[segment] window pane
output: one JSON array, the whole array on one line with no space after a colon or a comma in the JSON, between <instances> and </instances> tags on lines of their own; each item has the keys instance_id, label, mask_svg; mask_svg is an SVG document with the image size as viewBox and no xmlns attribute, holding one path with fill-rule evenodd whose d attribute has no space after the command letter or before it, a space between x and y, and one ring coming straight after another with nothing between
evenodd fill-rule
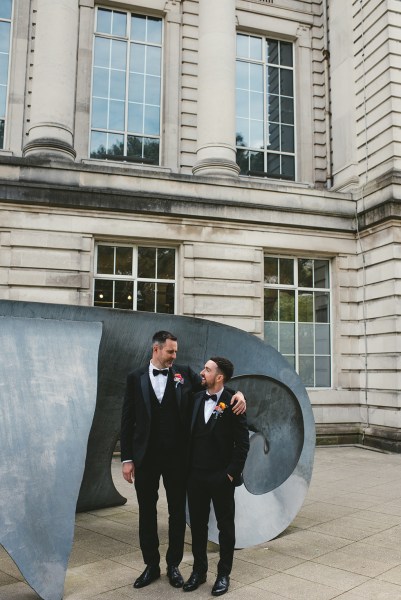
<instances>
[{"instance_id":1,"label":"window pane","mask_svg":"<svg viewBox=\"0 0 401 600\"><path fill-rule=\"evenodd\" d=\"M284 152L294 152L295 149L294 144L294 127L285 125L281 125L281 147L280 149Z\"/></svg>"},{"instance_id":2,"label":"window pane","mask_svg":"<svg viewBox=\"0 0 401 600\"><path fill-rule=\"evenodd\" d=\"M104 68L94 67L93 74L93 95L99 97L107 98L109 94L109 70Z\"/></svg>"},{"instance_id":3,"label":"window pane","mask_svg":"<svg viewBox=\"0 0 401 600\"><path fill-rule=\"evenodd\" d=\"M266 289L264 291L264 321L278 321L278 290Z\"/></svg>"},{"instance_id":4,"label":"window pane","mask_svg":"<svg viewBox=\"0 0 401 600\"><path fill-rule=\"evenodd\" d=\"M12 0L1 0L0 5L0 18L9 19L11 19L12 5Z\"/></svg>"},{"instance_id":5,"label":"window pane","mask_svg":"<svg viewBox=\"0 0 401 600\"><path fill-rule=\"evenodd\" d=\"M238 34L236 40L236 52L238 57L249 58L249 36Z\"/></svg>"},{"instance_id":6,"label":"window pane","mask_svg":"<svg viewBox=\"0 0 401 600\"><path fill-rule=\"evenodd\" d=\"M112 34L118 36L125 37L126 35L127 21L127 17L126 13L124 13L113 11L113 19Z\"/></svg>"},{"instance_id":7,"label":"window pane","mask_svg":"<svg viewBox=\"0 0 401 600\"><path fill-rule=\"evenodd\" d=\"M315 324L315 351L317 355L330 355L330 325Z\"/></svg>"},{"instance_id":8,"label":"window pane","mask_svg":"<svg viewBox=\"0 0 401 600\"><path fill-rule=\"evenodd\" d=\"M253 59L254 60L261 60L262 58L262 39L257 37L249 36L249 58Z\"/></svg>"},{"instance_id":9,"label":"window pane","mask_svg":"<svg viewBox=\"0 0 401 600\"><path fill-rule=\"evenodd\" d=\"M286 291L280 290L279 293L280 304L279 321L295 321L295 291Z\"/></svg>"},{"instance_id":10,"label":"window pane","mask_svg":"<svg viewBox=\"0 0 401 600\"><path fill-rule=\"evenodd\" d=\"M249 90L249 63L244 62L240 61L237 61L236 68L237 88L242 89Z\"/></svg>"},{"instance_id":11,"label":"window pane","mask_svg":"<svg viewBox=\"0 0 401 600\"><path fill-rule=\"evenodd\" d=\"M175 279L175 250L166 248L158 248L157 253L157 277L160 279Z\"/></svg>"},{"instance_id":12,"label":"window pane","mask_svg":"<svg viewBox=\"0 0 401 600\"><path fill-rule=\"evenodd\" d=\"M249 152L250 165L249 165L251 173L252 172L259 172L263 173L264 171L264 156L262 152Z\"/></svg>"},{"instance_id":13,"label":"window pane","mask_svg":"<svg viewBox=\"0 0 401 600\"><path fill-rule=\"evenodd\" d=\"M126 70L126 62L127 56L126 58L127 43L122 41L112 40L111 53L111 57L110 66L115 69Z\"/></svg>"},{"instance_id":14,"label":"window pane","mask_svg":"<svg viewBox=\"0 0 401 600\"><path fill-rule=\"evenodd\" d=\"M246 174L249 170L249 158L248 151L244 150L238 149L236 155L236 161L238 165L240 168L240 173L242 174Z\"/></svg>"},{"instance_id":15,"label":"window pane","mask_svg":"<svg viewBox=\"0 0 401 600\"><path fill-rule=\"evenodd\" d=\"M293 180L295 179L295 158L292 156L282 155L282 163L281 172L283 176L285 176L286 179Z\"/></svg>"},{"instance_id":16,"label":"window pane","mask_svg":"<svg viewBox=\"0 0 401 600\"><path fill-rule=\"evenodd\" d=\"M279 69L275 67L268 67L268 93L270 94L274 94L278 95L279 93Z\"/></svg>"},{"instance_id":17,"label":"window pane","mask_svg":"<svg viewBox=\"0 0 401 600\"><path fill-rule=\"evenodd\" d=\"M94 58L94 65L96 66L108 68L110 65L110 60L111 40L99 37L95 37Z\"/></svg>"},{"instance_id":18,"label":"window pane","mask_svg":"<svg viewBox=\"0 0 401 600\"><path fill-rule=\"evenodd\" d=\"M107 143L107 134L102 132L93 132L91 139L91 147L90 156L93 158L104 158L106 153Z\"/></svg>"},{"instance_id":19,"label":"window pane","mask_svg":"<svg viewBox=\"0 0 401 600\"><path fill-rule=\"evenodd\" d=\"M280 93L285 96L293 97L293 75L292 70L280 69Z\"/></svg>"},{"instance_id":20,"label":"window pane","mask_svg":"<svg viewBox=\"0 0 401 600\"><path fill-rule=\"evenodd\" d=\"M125 71L111 70L110 75L110 97L114 99L121 100L125 100L125 86L126 80Z\"/></svg>"},{"instance_id":21,"label":"window pane","mask_svg":"<svg viewBox=\"0 0 401 600\"><path fill-rule=\"evenodd\" d=\"M264 125L263 121L259 121L251 120L250 123L250 144L249 142L250 147L259 149L264 147Z\"/></svg>"},{"instance_id":22,"label":"window pane","mask_svg":"<svg viewBox=\"0 0 401 600\"><path fill-rule=\"evenodd\" d=\"M155 283L143 282L138 282L137 301L137 310L140 311L155 312Z\"/></svg>"},{"instance_id":23,"label":"window pane","mask_svg":"<svg viewBox=\"0 0 401 600\"><path fill-rule=\"evenodd\" d=\"M160 104L160 78L155 76L147 75L146 79L145 96L146 102L152 104L159 106Z\"/></svg>"},{"instance_id":24,"label":"window pane","mask_svg":"<svg viewBox=\"0 0 401 600\"><path fill-rule=\"evenodd\" d=\"M315 382L316 387L330 387L331 383L331 379L330 358L328 357L316 357L316 384Z\"/></svg>"},{"instance_id":25,"label":"window pane","mask_svg":"<svg viewBox=\"0 0 401 600\"><path fill-rule=\"evenodd\" d=\"M160 110L158 106L153 106L145 105L144 118L144 133L148 135L158 135L160 128Z\"/></svg>"},{"instance_id":26,"label":"window pane","mask_svg":"<svg viewBox=\"0 0 401 600\"><path fill-rule=\"evenodd\" d=\"M294 263L293 259L288 259L280 258L279 261L280 272L279 283L285 285L294 285Z\"/></svg>"},{"instance_id":27,"label":"window pane","mask_svg":"<svg viewBox=\"0 0 401 600\"><path fill-rule=\"evenodd\" d=\"M314 288L329 288L329 261L325 260L314 260Z\"/></svg>"},{"instance_id":28,"label":"window pane","mask_svg":"<svg viewBox=\"0 0 401 600\"><path fill-rule=\"evenodd\" d=\"M124 113L125 103L120 101L110 100L109 105L109 120L108 129L122 131L124 130Z\"/></svg>"},{"instance_id":29,"label":"window pane","mask_svg":"<svg viewBox=\"0 0 401 600\"><path fill-rule=\"evenodd\" d=\"M144 106L141 104L129 102L128 105L128 129L130 132L143 133L143 124Z\"/></svg>"},{"instance_id":30,"label":"window pane","mask_svg":"<svg viewBox=\"0 0 401 600\"><path fill-rule=\"evenodd\" d=\"M97 264L97 273L102 274L114 274L114 246L106 246L98 245Z\"/></svg>"},{"instance_id":31,"label":"window pane","mask_svg":"<svg viewBox=\"0 0 401 600\"><path fill-rule=\"evenodd\" d=\"M157 283L157 294L156 303L157 301L156 312L161 313L174 314L174 284L170 283Z\"/></svg>"},{"instance_id":32,"label":"window pane","mask_svg":"<svg viewBox=\"0 0 401 600\"><path fill-rule=\"evenodd\" d=\"M132 275L132 247L116 247L116 268L115 273L119 275Z\"/></svg>"},{"instance_id":33,"label":"window pane","mask_svg":"<svg viewBox=\"0 0 401 600\"><path fill-rule=\"evenodd\" d=\"M274 40L269 40L268 39L267 44L268 62L274 64L278 64L279 62L279 42Z\"/></svg>"},{"instance_id":34,"label":"window pane","mask_svg":"<svg viewBox=\"0 0 401 600\"><path fill-rule=\"evenodd\" d=\"M0 120L0 148L3 148L4 144L4 121L2 120Z\"/></svg>"},{"instance_id":35,"label":"window pane","mask_svg":"<svg viewBox=\"0 0 401 600\"><path fill-rule=\"evenodd\" d=\"M150 43L161 44L162 40L162 20L157 18L147 17L147 41Z\"/></svg>"},{"instance_id":36,"label":"window pane","mask_svg":"<svg viewBox=\"0 0 401 600\"><path fill-rule=\"evenodd\" d=\"M115 281L115 293L114 308L120 309L133 310L133 281Z\"/></svg>"},{"instance_id":37,"label":"window pane","mask_svg":"<svg viewBox=\"0 0 401 600\"><path fill-rule=\"evenodd\" d=\"M299 356L299 375L303 383L307 387L312 387L314 384L314 358L309 356Z\"/></svg>"},{"instance_id":38,"label":"window pane","mask_svg":"<svg viewBox=\"0 0 401 600\"><path fill-rule=\"evenodd\" d=\"M131 39L138 41L146 41L146 16L134 15L136 16L132 16L131 23Z\"/></svg>"},{"instance_id":39,"label":"window pane","mask_svg":"<svg viewBox=\"0 0 401 600\"><path fill-rule=\"evenodd\" d=\"M280 42L280 64L286 66L292 67L293 65L293 60L292 43Z\"/></svg>"},{"instance_id":40,"label":"window pane","mask_svg":"<svg viewBox=\"0 0 401 600\"><path fill-rule=\"evenodd\" d=\"M157 47L148 46L146 53L146 72L151 75L160 76L161 72L161 48Z\"/></svg>"},{"instance_id":41,"label":"window pane","mask_svg":"<svg viewBox=\"0 0 401 600\"><path fill-rule=\"evenodd\" d=\"M298 333L299 354L314 354L314 324L299 324Z\"/></svg>"},{"instance_id":42,"label":"window pane","mask_svg":"<svg viewBox=\"0 0 401 600\"><path fill-rule=\"evenodd\" d=\"M268 174L268 175L275 176L279 176L280 174L280 155L278 154L268 153L267 156L267 165L266 170Z\"/></svg>"},{"instance_id":43,"label":"window pane","mask_svg":"<svg viewBox=\"0 0 401 600\"><path fill-rule=\"evenodd\" d=\"M145 73L145 59L146 47L142 44L138 44L132 43L130 46L130 72L142 73L141 74Z\"/></svg>"},{"instance_id":44,"label":"window pane","mask_svg":"<svg viewBox=\"0 0 401 600\"><path fill-rule=\"evenodd\" d=\"M282 97L281 100L281 122L283 123L294 124L294 102L292 98Z\"/></svg>"},{"instance_id":45,"label":"window pane","mask_svg":"<svg viewBox=\"0 0 401 600\"><path fill-rule=\"evenodd\" d=\"M328 293L323 293L315 292L315 321L319 323L329 323L329 297Z\"/></svg>"},{"instance_id":46,"label":"window pane","mask_svg":"<svg viewBox=\"0 0 401 600\"><path fill-rule=\"evenodd\" d=\"M101 9L99 8L97 12L97 22L96 31L100 33L104 33L109 34L111 33L112 11L105 9Z\"/></svg>"},{"instance_id":47,"label":"window pane","mask_svg":"<svg viewBox=\"0 0 401 600\"><path fill-rule=\"evenodd\" d=\"M140 138L133 136L128 136L127 153L128 157L129 156L140 158L142 157L143 153L142 138Z\"/></svg>"},{"instance_id":48,"label":"window pane","mask_svg":"<svg viewBox=\"0 0 401 600\"><path fill-rule=\"evenodd\" d=\"M7 87L2 85L0 85L0 116L1 118L5 118L6 106Z\"/></svg>"},{"instance_id":49,"label":"window pane","mask_svg":"<svg viewBox=\"0 0 401 600\"><path fill-rule=\"evenodd\" d=\"M278 258L271 257L265 256L264 261L264 279L265 283L277 284L279 280L278 279Z\"/></svg>"},{"instance_id":50,"label":"window pane","mask_svg":"<svg viewBox=\"0 0 401 600\"><path fill-rule=\"evenodd\" d=\"M95 280L94 301L94 306L99 306L111 308L113 307L113 281L109 280Z\"/></svg>"},{"instance_id":51,"label":"window pane","mask_svg":"<svg viewBox=\"0 0 401 600\"><path fill-rule=\"evenodd\" d=\"M108 119L108 103L107 99L93 98L92 107L92 127L99 128L107 129Z\"/></svg>"},{"instance_id":52,"label":"window pane","mask_svg":"<svg viewBox=\"0 0 401 600\"><path fill-rule=\"evenodd\" d=\"M279 327L280 335L280 342L279 349L282 354L295 354L295 323L280 323Z\"/></svg>"},{"instance_id":53,"label":"window pane","mask_svg":"<svg viewBox=\"0 0 401 600\"><path fill-rule=\"evenodd\" d=\"M277 124L270 124L269 127L269 149L279 151L280 149L280 126ZM278 160L278 164L279 166L279 162ZM279 160L279 155L278 158Z\"/></svg>"},{"instance_id":54,"label":"window pane","mask_svg":"<svg viewBox=\"0 0 401 600\"><path fill-rule=\"evenodd\" d=\"M8 71L9 57L8 53L3 53L5 54L0 54L0 84L5 85L7 85L8 81Z\"/></svg>"},{"instance_id":55,"label":"window pane","mask_svg":"<svg viewBox=\"0 0 401 600\"><path fill-rule=\"evenodd\" d=\"M108 137L107 153L116 156L124 155L124 140L123 135L109 134Z\"/></svg>"},{"instance_id":56,"label":"window pane","mask_svg":"<svg viewBox=\"0 0 401 600\"><path fill-rule=\"evenodd\" d=\"M264 341L268 343L278 350L278 323L276 322L265 322L264 325Z\"/></svg>"},{"instance_id":57,"label":"window pane","mask_svg":"<svg viewBox=\"0 0 401 600\"><path fill-rule=\"evenodd\" d=\"M298 299L298 316L299 322L313 322L313 292L299 292Z\"/></svg>"},{"instance_id":58,"label":"window pane","mask_svg":"<svg viewBox=\"0 0 401 600\"><path fill-rule=\"evenodd\" d=\"M152 164L159 164L159 152L160 144L159 139L149 138L143 138L143 155L147 163Z\"/></svg>"},{"instance_id":59,"label":"window pane","mask_svg":"<svg viewBox=\"0 0 401 600\"><path fill-rule=\"evenodd\" d=\"M8 55L10 48L9 49L10 42L10 30L11 24L8 22L0 22L0 52L7 53Z\"/></svg>"},{"instance_id":60,"label":"window pane","mask_svg":"<svg viewBox=\"0 0 401 600\"><path fill-rule=\"evenodd\" d=\"M268 101L268 117L270 122L279 122L280 118L280 105L279 96L271 94L269 94Z\"/></svg>"},{"instance_id":61,"label":"window pane","mask_svg":"<svg viewBox=\"0 0 401 600\"><path fill-rule=\"evenodd\" d=\"M313 288L313 260L307 259L298 259L298 283L300 287L308 287Z\"/></svg>"},{"instance_id":62,"label":"window pane","mask_svg":"<svg viewBox=\"0 0 401 600\"><path fill-rule=\"evenodd\" d=\"M140 247L138 249L138 277L143 278L156 278L156 248Z\"/></svg>"}]
</instances>

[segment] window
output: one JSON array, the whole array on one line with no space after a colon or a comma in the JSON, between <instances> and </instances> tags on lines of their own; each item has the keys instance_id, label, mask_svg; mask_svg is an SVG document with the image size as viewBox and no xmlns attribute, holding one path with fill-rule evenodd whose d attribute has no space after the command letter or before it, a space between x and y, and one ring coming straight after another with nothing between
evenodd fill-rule
<instances>
[{"instance_id":1,"label":"window","mask_svg":"<svg viewBox=\"0 0 401 600\"><path fill-rule=\"evenodd\" d=\"M159 164L160 146L161 80L162 60L162 19L154 17L98 8L96 15L92 85L91 131L90 156L94 158L125 160L148 164Z\"/></svg>"},{"instance_id":2,"label":"window","mask_svg":"<svg viewBox=\"0 0 401 600\"><path fill-rule=\"evenodd\" d=\"M11 32L12 0L2 0L0 3L0 149L4 149L4 135L6 118L7 96L8 87L9 65L10 54Z\"/></svg>"},{"instance_id":3,"label":"window","mask_svg":"<svg viewBox=\"0 0 401 600\"><path fill-rule=\"evenodd\" d=\"M120 246L97 244L94 290L94 306L153 312L174 314L175 308L175 249L171 248Z\"/></svg>"},{"instance_id":4,"label":"window","mask_svg":"<svg viewBox=\"0 0 401 600\"><path fill-rule=\"evenodd\" d=\"M259 176L290 180L295 180L294 94L293 45L287 42L248 35L238 34L237 39L236 137L237 149L237 162L243 175Z\"/></svg>"},{"instance_id":5,"label":"window","mask_svg":"<svg viewBox=\"0 0 401 600\"><path fill-rule=\"evenodd\" d=\"M280 258L266 255L264 263L264 300L265 340L283 354L300 376L306 387L329 387L331 383L331 353L329 260L303 258Z\"/></svg>"}]
</instances>

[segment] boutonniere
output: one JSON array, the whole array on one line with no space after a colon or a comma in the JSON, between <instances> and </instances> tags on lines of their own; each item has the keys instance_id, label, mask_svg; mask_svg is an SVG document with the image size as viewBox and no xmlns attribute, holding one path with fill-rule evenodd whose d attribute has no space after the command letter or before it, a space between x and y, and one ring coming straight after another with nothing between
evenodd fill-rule
<instances>
[{"instance_id":1,"label":"boutonniere","mask_svg":"<svg viewBox=\"0 0 401 600\"><path fill-rule=\"evenodd\" d=\"M220 401L215 407L213 412L212 414L215 419L222 416L223 412L226 410L227 406L224 402Z\"/></svg>"},{"instance_id":2,"label":"boutonniere","mask_svg":"<svg viewBox=\"0 0 401 600\"><path fill-rule=\"evenodd\" d=\"M174 380L175 386L177 389L178 385L183 385L184 381L184 380L181 374L177 373L174 374Z\"/></svg>"}]
</instances>

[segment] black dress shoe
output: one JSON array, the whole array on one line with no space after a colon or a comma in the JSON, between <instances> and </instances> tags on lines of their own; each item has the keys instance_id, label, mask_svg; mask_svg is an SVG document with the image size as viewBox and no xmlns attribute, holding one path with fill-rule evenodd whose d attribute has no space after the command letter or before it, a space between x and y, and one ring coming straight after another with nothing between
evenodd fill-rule
<instances>
[{"instance_id":1,"label":"black dress shoe","mask_svg":"<svg viewBox=\"0 0 401 600\"><path fill-rule=\"evenodd\" d=\"M134 588L140 588L144 587L148 585L160 577L160 570L159 566L148 565L140 576L136 580L133 585Z\"/></svg>"},{"instance_id":2,"label":"black dress shoe","mask_svg":"<svg viewBox=\"0 0 401 600\"><path fill-rule=\"evenodd\" d=\"M167 569L167 575L171 585L176 588L180 588L183 587L184 582L181 574L177 566L168 566Z\"/></svg>"},{"instance_id":3,"label":"black dress shoe","mask_svg":"<svg viewBox=\"0 0 401 600\"><path fill-rule=\"evenodd\" d=\"M199 586L200 585L206 581L206 574L201 574L197 572L192 572L192 573L188 580L183 586L183 590L187 592L196 590Z\"/></svg>"},{"instance_id":4,"label":"black dress shoe","mask_svg":"<svg viewBox=\"0 0 401 600\"><path fill-rule=\"evenodd\" d=\"M218 575L218 576L212 589L212 595L214 596L218 596L223 594L227 592L228 591L230 579L228 575Z\"/></svg>"}]
</instances>

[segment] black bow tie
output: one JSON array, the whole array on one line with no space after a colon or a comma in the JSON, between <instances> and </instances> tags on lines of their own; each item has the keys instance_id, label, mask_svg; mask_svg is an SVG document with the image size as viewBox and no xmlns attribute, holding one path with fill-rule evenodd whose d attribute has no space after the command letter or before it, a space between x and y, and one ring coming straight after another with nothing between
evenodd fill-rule
<instances>
[{"instance_id":1,"label":"black bow tie","mask_svg":"<svg viewBox=\"0 0 401 600\"><path fill-rule=\"evenodd\" d=\"M210 395L205 393L203 397L204 402L205 401L212 400L216 402L217 400L217 395L215 394Z\"/></svg>"},{"instance_id":2,"label":"black bow tie","mask_svg":"<svg viewBox=\"0 0 401 600\"><path fill-rule=\"evenodd\" d=\"M161 374L167 377L169 369L163 369L159 370L157 369L153 369L153 375L155 376L159 376L157 375Z\"/></svg>"}]
</instances>

